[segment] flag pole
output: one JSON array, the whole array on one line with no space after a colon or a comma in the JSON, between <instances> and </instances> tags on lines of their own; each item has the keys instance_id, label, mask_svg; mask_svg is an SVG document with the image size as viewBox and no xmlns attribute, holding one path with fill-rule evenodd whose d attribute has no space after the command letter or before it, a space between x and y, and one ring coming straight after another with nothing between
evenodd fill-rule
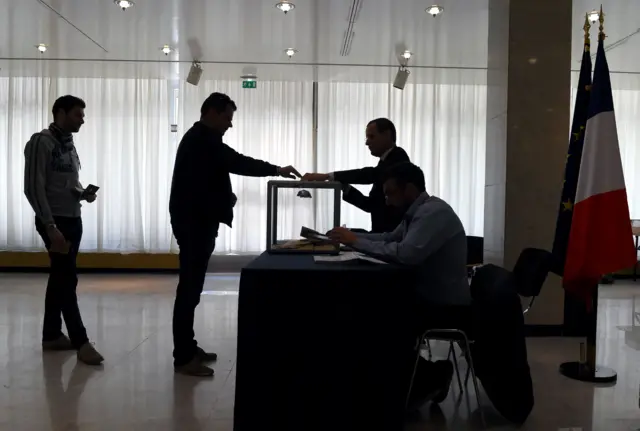
<instances>
[{"instance_id":1,"label":"flag pole","mask_svg":"<svg viewBox=\"0 0 640 431\"><path fill-rule=\"evenodd\" d=\"M580 361L567 362L560 364L560 373L566 377L576 380L595 383L615 383L617 380L617 374L615 370L606 367L598 366L596 362L596 357L598 298L598 283L593 286L592 304L587 313L587 321L586 352L583 352L581 343ZM606 36L604 32L604 13L601 5L599 17L599 33L598 40L603 41ZM585 32L585 49L588 50L590 45L589 31L591 26L589 25L588 15L585 15L585 24L583 28Z\"/></svg>"}]
</instances>

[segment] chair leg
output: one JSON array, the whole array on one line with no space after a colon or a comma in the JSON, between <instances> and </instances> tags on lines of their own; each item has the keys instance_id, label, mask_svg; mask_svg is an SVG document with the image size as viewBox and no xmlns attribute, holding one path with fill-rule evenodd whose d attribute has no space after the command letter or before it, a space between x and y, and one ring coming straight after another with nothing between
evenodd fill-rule
<instances>
[{"instance_id":1,"label":"chair leg","mask_svg":"<svg viewBox=\"0 0 640 431\"><path fill-rule=\"evenodd\" d=\"M408 392L407 395L405 403L405 410L407 410L409 405L410 397L415 377L417 371L417 367L419 362L420 354L420 349L418 348L417 350L416 357L413 370L409 384Z\"/></svg>"},{"instance_id":2,"label":"chair leg","mask_svg":"<svg viewBox=\"0 0 640 431\"><path fill-rule=\"evenodd\" d=\"M480 393L476 375L474 367L473 360L469 351L465 351L468 366L467 379L470 371L472 378L478 409L480 412L482 424L485 429L486 427L486 422L484 412L482 409L482 405L480 399Z\"/></svg>"},{"instance_id":3,"label":"chair leg","mask_svg":"<svg viewBox=\"0 0 640 431\"><path fill-rule=\"evenodd\" d=\"M460 394L464 393L464 389L462 385L462 381L460 376L458 363L457 358L455 353L454 344L453 342L450 342L450 346L448 358L453 357L453 360L454 368L457 378Z\"/></svg>"},{"instance_id":4,"label":"chair leg","mask_svg":"<svg viewBox=\"0 0 640 431\"><path fill-rule=\"evenodd\" d=\"M471 367L468 367L466 373L465 379L464 382L464 386L467 387L469 378L470 376L471 371Z\"/></svg>"}]
</instances>

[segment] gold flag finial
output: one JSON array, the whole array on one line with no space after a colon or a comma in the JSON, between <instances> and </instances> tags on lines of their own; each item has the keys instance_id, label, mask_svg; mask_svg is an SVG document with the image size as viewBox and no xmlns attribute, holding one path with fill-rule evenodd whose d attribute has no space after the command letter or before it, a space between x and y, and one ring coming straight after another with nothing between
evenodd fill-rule
<instances>
[{"instance_id":1,"label":"gold flag finial","mask_svg":"<svg viewBox=\"0 0 640 431\"><path fill-rule=\"evenodd\" d=\"M588 13L585 13L585 22L583 27L584 33L584 50L587 52L591 51L590 50L590 30L591 26Z\"/></svg>"},{"instance_id":2,"label":"gold flag finial","mask_svg":"<svg viewBox=\"0 0 640 431\"><path fill-rule=\"evenodd\" d=\"M599 29L599 40L603 42L606 36L604 32L604 25L603 27L604 19L604 14L602 4L600 8L599 19L599 24L600 22Z\"/></svg>"}]
</instances>

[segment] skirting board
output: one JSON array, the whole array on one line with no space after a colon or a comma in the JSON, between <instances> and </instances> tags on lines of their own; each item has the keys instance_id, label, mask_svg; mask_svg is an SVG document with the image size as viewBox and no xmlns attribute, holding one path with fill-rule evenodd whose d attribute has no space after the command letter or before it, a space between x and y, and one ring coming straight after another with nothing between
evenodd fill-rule
<instances>
[{"instance_id":1,"label":"skirting board","mask_svg":"<svg viewBox=\"0 0 640 431\"><path fill-rule=\"evenodd\" d=\"M179 265L177 254L128 254L106 253L79 253L78 258L78 272L107 273L156 272L161 273L177 273ZM47 254L43 252L38 253L18 252L0 252L0 272L47 272L49 263ZM232 273L237 272L258 256L252 255L213 255L210 260L207 272L226 273Z\"/></svg>"}]
</instances>

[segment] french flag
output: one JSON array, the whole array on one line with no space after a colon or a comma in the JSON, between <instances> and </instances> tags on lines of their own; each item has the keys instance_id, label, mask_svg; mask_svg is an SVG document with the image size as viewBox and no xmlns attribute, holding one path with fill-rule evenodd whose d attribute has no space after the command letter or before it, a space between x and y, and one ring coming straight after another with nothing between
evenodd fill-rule
<instances>
[{"instance_id":1,"label":"french flag","mask_svg":"<svg viewBox=\"0 0 640 431\"><path fill-rule=\"evenodd\" d=\"M564 286L567 291L583 299L589 305L596 286L603 275L634 266L636 259L636 252L633 239L627 196L618 140L609 70L601 37L598 45L581 162L564 273Z\"/></svg>"}]
</instances>

